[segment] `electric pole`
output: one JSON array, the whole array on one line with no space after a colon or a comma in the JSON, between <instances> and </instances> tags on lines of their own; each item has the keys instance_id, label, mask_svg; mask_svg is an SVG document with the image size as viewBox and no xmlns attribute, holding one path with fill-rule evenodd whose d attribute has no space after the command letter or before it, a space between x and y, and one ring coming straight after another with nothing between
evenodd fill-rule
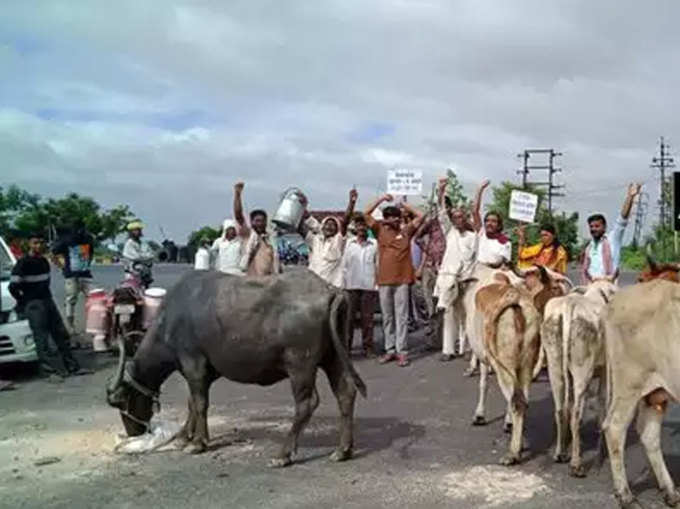
<instances>
[{"instance_id":1,"label":"electric pole","mask_svg":"<svg viewBox=\"0 0 680 509\"><path fill-rule=\"evenodd\" d=\"M660 192L659 201L660 211L659 224L663 231L669 226L669 208L671 200L670 186L667 178L666 171L675 167L674 159L669 156L669 152L670 146L665 141L662 135L659 145L659 156L652 159L651 168L656 169L660 171Z\"/></svg>"},{"instance_id":2,"label":"electric pole","mask_svg":"<svg viewBox=\"0 0 680 509\"><path fill-rule=\"evenodd\" d=\"M518 172L522 177L522 186L525 190L528 185L546 187L547 191L548 211L552 217L553 203L553 198L566 196L556 190L564 188L564 185L556 185L554 181L555 174L563 170L554 166L555 158L562 156L562 153L558 152L553 149L526 149L522 154L518 154L518 158L522 158L523 162L522 168ZM532 155L547 154L548 158L547 164L530 165L529 161ZM547 181L530 181L529 178L532 171L547 171Z\"/></svg>"},{"instance_id":3,"label":"electric pole","mask_svg":"<svg viewBox=\"0 0 680 509\"><path fill-rule=\"evenodd\" d=\"M641 241L642 231L646 217L649 203L649 194L643 192L638 195L635 219L634 231L632 243L633 248L637 249Z\"/></svg>"}]
</instances>

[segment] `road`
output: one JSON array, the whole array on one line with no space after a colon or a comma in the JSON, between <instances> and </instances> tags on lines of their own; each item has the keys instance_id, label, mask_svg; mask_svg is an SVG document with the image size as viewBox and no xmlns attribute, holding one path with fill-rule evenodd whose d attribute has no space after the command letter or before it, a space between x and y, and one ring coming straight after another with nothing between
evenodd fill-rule
<instances>
[{"instance_id":1,"label":"road","mask_svg":"<svg viewBox=\"0 0 680 509\"><path fill-rule=\"evenodd\" d=\"M82 360L98 369L94 375L68 379L59 385L14 374L21 383L16 391L0 393L0 423L0 507L53 508L93 507L100 508L153 507L176 508L306 508L329 507L362 508L449 508L492 507L551 508L573 507L606 509L615 507L607 462L599 472L595 467L584 480L567 477L567 466L552 463L553 407L549 385L544 378L533 384L527 426L529 445L523 464L507 469L496 464L507 446L507 436L501 430L504 403L493 378L489 392L488 427L470 426L477 395L477 380L463 377L464 362L439 363L438 356L421 351L422 339L417 333L410 341L417 352L411 367L381 366L374 361L356 359L354 363L369 387L368 399L358 399L356 414L355 459L338 465L327 460L336 442L337 407L324 377L318 379L321 404L301 438L296 464L284 470L271 470L265 464L282 441L292 414L292 398L286 381L269 388L239 385L221 379L212 386L209 424L212 440L210 452L194 457L175 450L139 456L122 456L112 452L121 424L116 412L105 403L104 388L115 360L106 354L80 353ZM646 507L663 507L635 436L631 435L628 457L628 475ZM175 373L163 386L161 420L180 422L185 416L187 391L182 378ZM664 450L672 474L680 472L680 445L672 438L680 419L674 410L664 424ZM595 458L596 438L592 407L584 431L586 460ZM186 268L168 265L155 270L158 285L170 286ZM119 267L99 267L95 276L105 287L116 283ZM34 462L47 458L58 462L40 467ZM61 281L56 277L53 286L58 298Z\"/></svg>"}]
</instances>

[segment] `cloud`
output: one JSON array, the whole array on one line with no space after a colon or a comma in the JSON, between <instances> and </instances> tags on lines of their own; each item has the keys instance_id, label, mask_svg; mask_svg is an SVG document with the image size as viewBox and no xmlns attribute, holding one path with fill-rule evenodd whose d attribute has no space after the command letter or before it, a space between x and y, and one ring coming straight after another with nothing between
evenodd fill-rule
<instances>
[{"instance_id":1,"label":"cloud","mask_svg":"<svg viewBox=\"0 0 680 509\"><path fill-rule=\"evenodd\" d=\"M188 2L159 1L87 4L57 0L29 6L18 2L5 6L0 24L0 98L0 149L3 156L3 179L50 196L72 190L93 196L105 204L128 203L155 229L160 224L178 240L199 224L216 223L230 213L231 185L237 179L245 179L247 205L273 209L281 191L293 184L304 189L318 208L343 207L349 187L357 184L363 204L384 186L386 170L398 165L422 168L428 185L449 166L458 172L469 192L484 175L496 180L517 180L517 153L531 147L553 147L563 152L561 181L565 183L567 196L556 203L563 209L586 214L599 209L612 216L619 208L627 179L645 180L653 197L655 183L649 165L659 135L675 136L680 74L671 64L680 44L680 34L673 25L680 7L670 0L651 6L629 2L576 2L377 1L340 0L321 2Z\"/></svg>"}]
</instances>

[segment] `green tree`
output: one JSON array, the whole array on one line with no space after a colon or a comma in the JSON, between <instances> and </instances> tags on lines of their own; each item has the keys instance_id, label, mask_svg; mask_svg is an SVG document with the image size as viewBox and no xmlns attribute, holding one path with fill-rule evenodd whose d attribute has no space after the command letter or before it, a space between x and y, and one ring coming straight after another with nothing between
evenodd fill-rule
<instances>
[{"instance_id":1,"label":"green tree","mask_svg":"<svg viewBox=\"0 0 680 509\"><path fill-rule=\"evenodd\" d=\"M98 241L110 240L111 242L115 242L116 237L126 231L126 226L135 216L127 205L119 205L106 211L100 215L101 227L98 237Z\"/></svg>"},{"instance_id":2,"label":"green tree","mask_svg":"<svg viewBox=\"0 0 680 509\"><path fill-rule=\"evenodd\" d=\"M36 194L32 194L22 189L15 185L11 185L5 189L0 185L0 234L4 235L8 235L15 226L15 219L21 212L29 208L37 206L40 201L40 196Z\"/></svg>"},{"instance_id":3,"label":"green tree","mask_svg":"<svg viewBox=\"0 0 680 509\"><path fill-rule=\"evenodd\" d=\"M197 249L200 241L204 237L208 238L210 243L211 243L220 236L221 232L221 228L215 228L211 226L204 226L197 230L191 232L188 238L188 245L190 248Z\"/></svg>"},{"instance_id":4,"label":"green tree","mask_svg":"<svg viewBox=\"0 0 680 509\"><path fill-rule=\"evenodd\" d=\"M545 224L551 224L555 227L558 238L568 252L571 260L575 259L579 254L578 239L578 228L579 214L574 212L568 216L565 212L549 214L546 203L546 191L531 185L526 188L508 181L492 188L492 202L485 207L487 212L493 211L501 214L504 219L504 226L506 231L510 236L514 247L517 247L518 239L514 229L520 224L516 221L510 220L508 216L511 194L513 190L524 190L538 195L538 205L535 223L527 228L527 243L539 243L540 225ZM513 257L517 257L516 248Z\"/></svg>"},{"instance_id":5,"label":"green tree","mask_svg":"<svg viewBox=\"0 0 680 509\"><path fill-rule=\"evenodd\" d=\"M465 207L469 206L469 201L457 176L453 170L449 169L447 171L447 179L446 196L450 199L453 206L460 207Z\"/></svg>"}]
</instances>

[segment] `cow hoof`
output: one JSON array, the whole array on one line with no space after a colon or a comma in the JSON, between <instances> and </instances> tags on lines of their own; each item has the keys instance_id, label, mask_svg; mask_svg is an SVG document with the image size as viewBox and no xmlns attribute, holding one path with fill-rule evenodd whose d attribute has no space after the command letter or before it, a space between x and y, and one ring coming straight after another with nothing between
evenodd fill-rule
<instances>
[{"instance_id":1,"label":"cow hoof","mask_svg":"<svg viewBox=\"0 0 680 509\"><path fill-rule=\"evenodd\" d=\"M570 459L569 455L566 453L559 453L553 457L555 462L558 463L567 463L571 460Z\"/></svg>"},{"instance_id":2,"label":"cow hoof","mask_svg":"<svg viewBox=\"0 0 680 509\"><path fill-rule=\"evenodd\" d=\"M569 475L576 478L585 478L586 476L586 468L582 465L575 466L571 465L570 464L569 471Z\"/></svg>"},{"instance_id":3,"label":"cow hoof","mask_svg":"<svg viewBox=\"0 0 680 509\"><path fill-rule=\"evenodd\" d=\"M676 491L671 492L673 493L666 493L664 497L664 502L670 507L676 507L680 501L680 494Z\"/></svg>"},{"instance_id":4,"label":"cow hoof","mask_svg":"<svg viewBox=\"0 0 680 509\"><path fill-rule=\"evenodd\" d=\"M504 423L503 430L504 432L508 434L512 433L513 426L512 423Z\"/></svg>"},{"instance_id":5,"label":"cow hoof","mask_svg":"<svg viewBox=\"0 0 680 509\"><path fill-rule=\"evenodd\" d=\"M292 464L292 461L290 457L286 457L284 458L274 458L270 459L269 463L269 467L272 468L281 468L286 467Z\"/></svg>"},{"instance_id":6,"label":"cow hoof","mask_svg":"<svg viewBox=\"0 0 680 509\"><path fill-rule=\"evenodd\" d=\"M184 447L183 451L188 454L200 454L206 451L206 445L203 443L197 443L193 442L191 443L190 443Z\"/></svg>"},{"instance_id":7,"label":"cow hoof","mask_svg":"<svg viewBox=\"0 0 680 509\"><path fill-rule=\"evenodd\" d=\"M475 369L466 369L463 374L463 376L467 377L471 377L476 376L477 372L477 370Z\"/></svg>"},{"instance_id":8,"label":"cow hoof","mask_svg":"<svg viewBox=\"0 0 680 509\"><path fill-rule=\"evenodd\" d=\"M488 423L487 422L484 416L475 416L472 423L473 426L484 426Z\"/></svg>"},{"instance_id":9,"label":"cow hoof","mask_svg":"<svg viewBox=\"0 0 680 509\"><path fill-rule=\"evenodd\" d=\"M510 466L515 465L519 463L519 458L513 455L509 454L501 458L500 463L501 465L506 466Z\"/></svg>"},{"instance_id":10,"label":"cow hoof","mask_svg":"<svg viewBox=\"0 0 680 509\"><path fill-rule=\"evenodd\" d=\"M340 462L348 460L352 458L353 452L350 448L349 450L336 449L330 456L330 460L334 462Z\"/></svg>"},{"instance_id":11,"label":"cow hoof","mask_svg":"<svg viewBox=\"0 0 680 509\"><path fill-rule=\"evenodd\" d=\"M644 509L644 508L635 498L631 498L629 501L625 501L621 499L619 499L619 505L621 509Z\"/></svg>"}]
</instances>

